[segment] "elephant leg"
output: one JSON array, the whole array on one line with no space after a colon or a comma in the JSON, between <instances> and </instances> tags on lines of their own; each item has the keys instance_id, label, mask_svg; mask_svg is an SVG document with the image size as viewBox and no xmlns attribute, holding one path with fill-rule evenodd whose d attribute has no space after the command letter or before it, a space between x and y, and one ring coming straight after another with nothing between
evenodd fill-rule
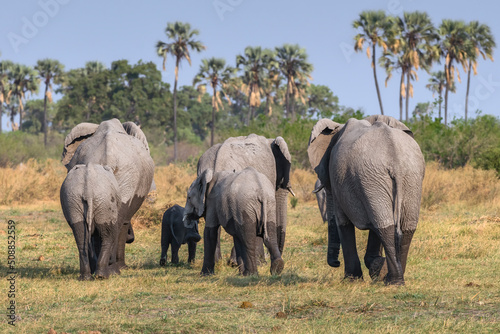
<instances>
[{"instance_id":1,"label":"elephant leg","mask_svg":"<svg viewBox=\"0 0 500 334\"><path fill-rule=\"evenodd\" d=\"M160 266L165 266L166 264L167 254L169 247L169 241L167 240L163 240L162 238L161 245L161 251Z\"/></svg>"},{"instance_id":2,"label":"elephant leg","mask_svg":"<svg viewBox=\"0 0 500 334\"><path fill-rule=\"evenodd\" d=\"M121 229L121 226L116 221L112 227L112 236L110 236L109 241L110 246L109 255L109 261L108 270L110 275L113 274L120 274L120 269L117 262L117 252L118 240Z\"/></svg>"},{"instance_id":3,"label":"elephant leg","mask_svg":"<svg viewBox=\"0 0 500 334\"><path fill-rule=\"evenodd\" d=\"M118 269L124 269L128 268L126 264L125 263L125 245L128 238L128 234L130 225L131 225L130 221L128 221L121 226L116 247L116 261Z\"/></svg>"},{"instance_id":4,"label":"elephant leg","mask_svg":"<svg viewBox=\"0 0 500 334\"><path fill-rule=\"evenodd\" d=\"M104 225L96 228L96 239L98 245L98 252L96 247L96 252L98 255L97 262L96 277L101 278L107 278L110 276L109 265L109 261L111 254L113 246L112 240L117 237L112 230L113 226L109 226Z\"/></svg>"},{"instance_id":5,"label":"elephant leg","mask_svg":"<svg viewBox=\"0 0 500 334\"><path fill-rule=\"evenodd\" d=\"M384 278L387 273L387 266L385 262L385 258L381 256L382 246L381 241L376 232L370 229L369 233L367 246L366 251L364 258L364 262L366 266L369 270L369 274L372 279L376 280L379 278Z\"/></svg>"},{"instance_id":6,"label":"elephant leg","mask_svg":"<svg viewBox=\"0 0 500 334\"><path fill-rule=\"evenodd\" d=\"M195 261L196 253L197 243L193 241L188 241L188 263L192 263Z\"/></svg>"},{"instance_id":7,"label":"elephant leg","mask_svg":"<svg viewBox=\"0 0 500 334\"><path fill-rule=\"evenodd\" d=\"M362 279L363 277L360 261L357 253L355 232L354 225L349 222L338 227L340 234L340 239L341 241L344 259L345 273L345 278L358 279Z\"/></svg>"},{"instance_id":8,"label":"elephant leg","mask_svg":"<svg viewBox=\"0 0 500 334\"><path fill-rule=\"evenodd\" d=\"M222 259L220 245L220 241L221 227L219 226L217 233L217 240L215 252L215 261L217 262Z\"/></svg>"},{"instance_id":9,"label":"elephant leg","mask_svg":"<svg viewBox=\"0 0 500 334\"><path fill-rule=\"evenodd\" d=\"M227 265L233 267L237 267L241 264L238 263L238 258L237 253L234 245L231 250L231 253L229 258L227 262Z\"/></svg>"},{"instance_id":10,"label":"elephant leg","mask_svg":"<svg viewBox=\"0 0 500 334\"><path fill-rule=\"evenodd\" d=\"M90 237L90 241L88 247L88 255L90 266L90 270L92 275L96 272L97 266L97 258L99 253L100 247L100 245L96 239L96 235L91 235Z\"/></svg>"},{"instance_id":11,"label":"elephant leg","mask_svg":"<svg viewBox=\"0 0 500 334\"><path fill-rule=\"evenodd\" d=\"M215 227L209 227L205 226L204 233L204 257L202 269L201 274L206 275L214 274L215 259L215 255L217 240L217 235L219 226Z\"/></svg>"},{"instance_id":12,"label":"elephant leg","mask_svg":"<svg viewBox=\"0 0 500 334\"><path fill-rule=\"evenodd\" d=\"M277 239L276 235L272 232L276 230L273 226L275 224L271 222L268 223L269 231L268 238L264 238L264 243L270 254L271 264L271 270L270 268L271 275L277 275L281 273L284 267L284 262L282 259L281 253L278 246Z\"/></svg>"},{"instance_id":13,"label":"elephant leg","mask_svg":"<svg viewBox=\"0 0 500 334\"><path fill-rule=\"evenodd\" d=\"M242 273L244 276L258 274L257 261L257 253L255 248L257 236L253 235L246 235L245 238L242 238L242 250L243 252L241 257L244 263L244 270Z\"/></svg>"},{"instance_id":14,"label":"elephant leg","mask_svg":"<svg viewBox=\"0 0 500 334\"><path fill-rule=\"evenodd\" d=\"M258 236L256 239L256 243L257 259L257 264L260 265L268 263L266 261L264 247L264 242L263 238Z\"/></svg>"},{"instance_id":15,"label":"elephant leg","mask_svg":"<svg viewBox=\"0 0 500 334\"><path fill-rule=\"evenodd\" d=\"M328 230L328 240L327 261L328 265L332 267L340 267L339 255L340 251L341 242L340 241L339 231L337 225L335 216L334 203L333 197L330 191L326 191L327 203Z\"/></svg>"},{"instance_id":16,"label":"elephant leg","mask_svg":"<svg viewBox=\"0 0 500 334\"><path fill-rule=\"evenodd\" d=\"M132 224L129 224L129 226L127 234L127 238L126 243L133 243L135 239L135 235L133 229Z\"/></svg>"},{"instance_id":17,"label":"elephant leg","mask_svg":"<svg viewBox=\"0 0 500 334\"><path fill-rule=\"evenodd\" d=\"M179 259L178 252L180 248L181 245L174 241L173 241L171 245L171 263L176 264L180 263L179 262Z\"/></svg>"},{"instance_id":18,"label":"elephant leg","mask_svg":"<svg viewBox=\"0 0 500 334\"><path fill-rule=\"evenodd\" d=\"M397 285L404 285L404 281L403 270L401 262L401 249L397 249L397 246L400 245L400 242L395 242L398 237L396 234L395 226L389 226L380 230L380 236L384 249L386 257L388 272L384 280L386 284Z\"/></svg>"},{"instance_id":19,"label":"elephant leg","mask_svg":"<svg viewBox=\"0 0 500 334\"><path fill-rule=\"evenodd\" d=\"M401 253L401 263L403 274L404 275L406 267L407 260L409 249L415 230L408 230L402 232Z\"/></svg>"},{"instance_id":20,"label":"elephant leg","mask_svg":"<svg viewBox=\"0 0 500 334\"><path fill-rule=\"evenodd\" d=\"M80 275L79 280L91 280L92 278L89 260L89 256L90 236L88 235L88 231L85 224L82 222L71 225L77 246L79 254L80 270Z\"/></svg>"},{"instance_id":21,"label":"elephant leg","mask_svg":"<svg viewBox=\"0 0 500 334\"><path fill-rule=\"evenodd\" d=\"M233 238L234 247L233 248L235 255L236 266L240 269L239 270L242 275L245 270L245 262L243 258L244 254L245 256L244 246L242 242L239 237L235 236Z\"/></svg>"}]
</instances>

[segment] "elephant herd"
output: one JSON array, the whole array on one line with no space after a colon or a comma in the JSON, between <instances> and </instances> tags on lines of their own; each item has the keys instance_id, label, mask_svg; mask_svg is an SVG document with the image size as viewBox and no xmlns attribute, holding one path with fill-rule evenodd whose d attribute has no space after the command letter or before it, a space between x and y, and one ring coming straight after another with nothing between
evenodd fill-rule
<instances>
[{"instance_id":1,"label":"elephant herd","mask_svg":"<svg viewBox=\"0 0 500 334\"><path fill-rule=\"evenodd\" d=\"M328 224L328 239L327 262L332 267L340 267L339 252L342 247L346 278L362 278L361 264L357 253L354 227L370 231L364 261L372 279L383 279L386 284L404 285L404 275L409 248L418 220L425 165L421 151L410 130L402 123L391 117L378 115L361 120L350 119L343 125L328 119L319 120L312 129L307 151L311 165L318 177L315 189L323 218ZM165 265L169 244L172 252L171 262L177 263L180 244L188 243L190 262L194 261L197 242L202 239L198 231L198 219L204 217L204 255L201 275L213 274L216 261L220 260L220 227L233 237L234 245L229 263L237 265L242 275L257 274L257 266L264 257L264 245L268 250L271 263L269 272L273 275L281 274L284 266L283 254L286 234L288 193L293 194L290 181L291 159L287 144L281 136L271 139L253 134L243 137L233 137L211 147L199 158L196 178L187 191L185 207L175 205L166 211L162 219L160 265ZM113 119L100 124L80 123L66 137L62 161L69 172L61 187L61 203L64 215L73 232L79 253L80 265L80 279L107 278L125 268L125 244L134 240L131 218L139 208L150 190L155 189L153 178L154 165L144 133L133 123Z\"/></svg>"}]
</instances>

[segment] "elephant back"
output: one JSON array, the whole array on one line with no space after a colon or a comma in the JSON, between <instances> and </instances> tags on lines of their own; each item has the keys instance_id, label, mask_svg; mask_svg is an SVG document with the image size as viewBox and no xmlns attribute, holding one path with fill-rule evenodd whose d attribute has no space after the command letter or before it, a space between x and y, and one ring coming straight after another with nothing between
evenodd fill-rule
<instances>
[{"instance_id":1,"label":"elephant back","mask_svg":"<svg viewBox=\"0 0 500 334\"><path fill-rule=\"evenodd\" d=\"M263 174L270 180L274 187L276 187L276 162L270 145L268 141L265 137L252 134L245 137L236 137L228 138L218 149L215 159L214 172L227 171L240 171L248 167L252 167L259 172Z\"/></svg>"}]
</instances>

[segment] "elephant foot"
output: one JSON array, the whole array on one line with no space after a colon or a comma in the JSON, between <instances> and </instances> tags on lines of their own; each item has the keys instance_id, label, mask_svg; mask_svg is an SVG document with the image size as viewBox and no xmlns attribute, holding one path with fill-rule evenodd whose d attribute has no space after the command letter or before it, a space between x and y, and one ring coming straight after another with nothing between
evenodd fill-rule
<instances>
[{"instance_id":1,"label":"elephant foot","mask_svg":"<svg viewBox=\"0 0 500 334\"><path fill-rule=\"evenodd\" d=\"M121 273L119 268L117 264L116 263L112 265L109 265L108 267L108 271L110 275L115 275L113 274L119 275Z\"/></svg>"},{"instance_id":2,"label":"elephant foot","mask_svg":"<svg viewBox=\"0 0 500 334\"><path fill-rule=\"evenodd\" d=\"M87 281L94 280L94 277L93 276L89 274L84 274L86 275L80 275L78 279L80 281Z\"/></svg>"},{"instance_id":3,"label":"elephant foot","mask_svg":"<svg viewBox=\"0 0 500 334\"><path fill-rule=\"evenodd\" d=\"M167 259L164 258L160 259L159 265L161 266L165 266L166 264L166 260Z\"/></svg>"},{"instance_id":4,"label":"elephant foot","mask_svg":"<svg viewBox=\"0 0 500 334\"><path fill-rule=\"evenodd\" d=\"M193 263L195 262L195 258L188 258L188 263L192 264Z\"/></svg>"},{"instance_id":5,"label":"elephant foot","mask_svg":"<svg viewBox=\"0 0 500 334\"><path fill-rule=\"evenodd\" d=\"M205 277L208 276L214 275L214 272L207 271L203 271L203 269L200 273L200 275Z\"/></svg>"},{"instance_id":6,"label":"elephant foot","mask_svg":"<svg viewBox=\"0 0 500 334\"><path fill-rule=\"evenodd\" d=\"M342 281L344 282L348 282L352 283L360 281L363 281L363 276L345 275Z\"/></svg>"},{"instance_id":7,"label":"elephant foot","mask_svg":"<svg viewBox=\"0 0 500 334\"><path fill-rule=\"evenodd\" d=\"M385 279L384 280L385 285L402 286L406 285L404 279ZM389 276L387 274L386 278Z\"/></svg>"},{"instance_id":8,"label":"elephant foot","mask_svg":"<svg viewBox=\"0 0 500 334\"><path fill-rule=\"evenodd\" d=\"M231 267L235 268L239 266L236 259L232 257L230 257L227 261L227 265Z\"/></svg>"},{"instance_id":9,"label":"elephant foot","mask_svg":"<svg viewBox=\"0 0 500 334\"><path fill-rule=\"evenodd\" d=\"M340 261L338 260L332 260L328 259L328 261L327 261L329 266L337 268L338 267L340 267Z\"/></svg>"},{"instance_id":10,"label":"elephant foot","mask_svg":"<svg viewBox=\"0 0 500 334\"><path fill-rule=\"evenodd\" d=\"M270 271L271 275L279 275L282 271L284 268L284 263L283 259L280 258L275 260L271 263L271 266Z\"/></svg>"},{"instance_id":11,"label":"elephant foot","mask_svg":"<svg viewBox=\"0 0 500 334\"><path fill-rule=\"evenodd\" d=\"M108 279L110 275L109 272L101 271L97 271L95 277L97 278L95 279L100 279L100 280L104 279Z\"/></svg>"},{"instance_id":12,"label":"elephant foot","mask_svg":"<svg viewBox=\"0 0 500 334\"><path fill-rule=\"evenodd\" d=\"M116 264L115 264L119 270L124 270L129 268L125 263L124 261L119 261L121 262L116 262Z\"/></svg>"},{"instance_id":13,"label":"elephant foot","mask_svg":"<svg viewBox=\"0 0 500 334\"><path fill-rule=\"evenodd\" d=\"M388 269L387 264L385 260L385 257L377 257L372 263L369 269L369 274L373 281L377 281L381 279L385 280L388 273Z\"/></svg>"}]
</instances>

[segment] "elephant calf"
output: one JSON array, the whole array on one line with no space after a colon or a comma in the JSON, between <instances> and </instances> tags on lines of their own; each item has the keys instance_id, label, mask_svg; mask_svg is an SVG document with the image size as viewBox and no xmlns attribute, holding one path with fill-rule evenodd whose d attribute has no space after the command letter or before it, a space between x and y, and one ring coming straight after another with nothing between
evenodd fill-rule
<instances>
[{"instance_id":1,"label":"elephant calf","mask_svg":"<svg viewBox=\"0 0 500 334\"><path fill-rule=\"evenodd\" d=\"M275 188L268 178L250 166L243 170L235 172L229 171L214 172L210 169L204 170L191 185L188 191L184 218L184 222L187 227L190 219L196 219L203 216L206 221L204 235L204 261L201 274L213 274L214 270L218 228L221 226L233 237L237 260L242 275L257 274L257 237L263 237L265 245L269 251L271 259L271 274L279 274L283 269L284 265L279 248L277 237Z\"/></svg>"},{"instance_id":2,"label":"elephant calf","mask_svg":"<svg viewBox=\"0 0 500 334\"><path fill-rule=\"evenodd\" d=\"M171 262L175 264L179 262L178 252L181 244L188 244L188 262L194 262L196 253L196 244L202 239L198 232L198 222L195 220L188 222L189 227L185 227L183 223L184 208L178 205L174 205L174 206L166 210L162 219L161 242L161 253L160 266L165 266L166 262L167 252L170 244L172 246L171 251Z\"/></svg>"},{"instance_id":3,"label":"elephant calf","mask_svg":"<svg viewBox=\"0 0 500 334\"><path fill-rule=\"evenodd\" d=\"M60 199L64 215L73 232L79 253L80 267L80 280L91 280L93 274L100 278L108 278L110 274L119 272L112 254L117 242L120 226L118 222L118 215L121 201L118 184L111 169L107 166L90 163L89 165L76 165L68 173L60 191ZM111 260L114 264L109 266Z\"/></svg>"}]
</instances>

